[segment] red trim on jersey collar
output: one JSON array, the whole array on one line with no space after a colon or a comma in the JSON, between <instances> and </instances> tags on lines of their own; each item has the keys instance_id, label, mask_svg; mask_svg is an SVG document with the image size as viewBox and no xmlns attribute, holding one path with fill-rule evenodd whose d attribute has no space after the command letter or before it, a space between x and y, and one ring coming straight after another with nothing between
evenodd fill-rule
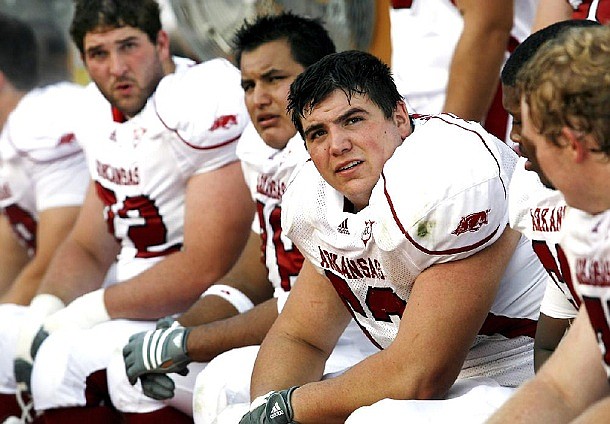
<instances>
[{"instance_id":1,"label":"red trim on jersey collar","mask_svg":"<svg viewBox=\"0 0 610 424\"><path fill-rule=\"evenodd\" d=\"M112 106L111 109L112 117L114 122L121 123L126 122L127 120L126 116L119 110L116 107Z\"/></svg>"}]
</instances>

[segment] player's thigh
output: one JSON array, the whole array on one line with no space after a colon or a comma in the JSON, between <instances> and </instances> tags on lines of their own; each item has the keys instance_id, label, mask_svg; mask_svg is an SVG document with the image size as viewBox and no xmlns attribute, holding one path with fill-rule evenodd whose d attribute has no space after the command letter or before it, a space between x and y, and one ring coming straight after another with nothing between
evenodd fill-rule
<instances>
[{"instance_id":1,"label":"player's thigh","mask_svg":"<svg viewBox=\"0 0 610 424\"><path fill-rule=\"evenodd\" d=\"M489 416L496 410L513 394L515 389L500 386L492 379L482 377L458 380L451 388L446 398L441 400L404 400L384 399L369 406L360 408L353 412L345 424L362 424L380 421L401 422L424 422L430 424L443 424L447 422L449 416L452 423L465 424L471 424L484 423Z\"/></svg>"},{"instance_id":2,"label":"player's thigh","mask_svg":"<svg viewBox=\"0 0 610 424\"><path fill-rule=\"evenodd\" d=\"M85 330L59 330L51 334L42 344L37 354L32 372L32 391L37 409L45 409L69 406L80 406L85 405L85 390L87 377L97 371L106 369L113 354L120 351L132 334L154 328L154 322L119 320L111 320Z\"/></svg>"},{"instance_id":3,"label":"player's thigh","mask_svg":"<svg viewBox=\"0 0 610 424\"><path fill-rule=\"evenodd\" d=\"M160 401L150 398L143 393L140 381L139 379L135 385L131 385L127 378L122 352L115 352L112 357L107 369L108 389L113 404L119 411L129 413L149 413L163 408L167 406L171 406L189 415L192 415L193 393L197 376L205 367L207 363L192 363L188 366L189 372L185 377L175 373L168 374L175 384L174 397L165 401Z\"/></svg>"},{"instance_id":4,"label":"player's thigh","mask_svg":"<svg viewBox=\"0 0 610 424\"><path fill-rule=\"evenodd\" d=\"M198 375L193 400L193 416L196 424L212 423L225 409L231 405L244 403L249 406L250 400L250 381L259 346L250 346L231 350L220 355L210 362L206 368Z\"/></svg>"}]
</instances>

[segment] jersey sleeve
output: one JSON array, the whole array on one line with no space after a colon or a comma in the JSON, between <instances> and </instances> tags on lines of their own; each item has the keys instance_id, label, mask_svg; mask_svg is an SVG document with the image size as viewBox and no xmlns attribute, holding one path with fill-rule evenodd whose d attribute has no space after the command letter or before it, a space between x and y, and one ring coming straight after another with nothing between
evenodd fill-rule
<instances>
[{"instance_id":1,"label":"jersey sleeve","mask_svg":"<svg viewBox=\"0 0 610 424\"><path fill-rule=\"evenodd\" d=\"M11 157L11 153L35 162L42 163L49 162L82 152L75 134L79 119L74 118L78 115L84 98L85 90L76 84L68 83L59 83L35 89L26 95L10 115L3 131L3 147Z\"/></svg>"},{"instance_id":2,"label":"jersey sleeve","mask_svg":"<svg viewBox=\"0 0 610 424\"><path fill-rule=\"evenodd\" d=\"M32 171L34 175L36 199L36 207L39 212L51 208L71 206L80 206L83 202L90 178L84 154L80 154L71 156L49 163L34 165Z\"/></svg>"},{"instance_id":3,"label":"jersey sleeve","mask_svg":"<svg viewBox=\"0 0 610 424\"><path fill-rule=\"evenodd\" d=\"M197 173L207 172L221 167L236 160L236 144L249 120L245 105L238 70L225 59L214 59L191 67L181 72L169 75L161 81L152 100L157 114L163 125L176 134L182 142L180 149L184 160L191 162Z\"/></svg>"},{"instance_id":4,"label":"jersey sleeve","mask_svg":"<svg viewBox=\"0 0 610 424\"><path fill-rule=\"evenodd\" d=\"M515 161L508 147L503 151L504 143L464 121L445 116L438 122L430 122L407 138L384 167L382 178L374 190L377 206L387 209L378 214L386 220L379 227L376 237L381 248L390 250L404 242L413 262L423 269L435 263L455 260L469 256L481 250L499 238L508 222L508 185Z\"/></svg>"}]
</instances>

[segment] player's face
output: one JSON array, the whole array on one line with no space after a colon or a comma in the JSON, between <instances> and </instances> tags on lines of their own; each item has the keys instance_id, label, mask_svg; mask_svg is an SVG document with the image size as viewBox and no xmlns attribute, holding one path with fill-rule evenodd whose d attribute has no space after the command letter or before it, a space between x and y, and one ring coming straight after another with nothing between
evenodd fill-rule
<instances>
[{"instance_id":1,"label":"player's face","mask_svg":"<svg viewBox=\"0 0 610 424\"><path fill-rule=\"evenodd\" d=\"M518 90L514 87L502 85L502 103L504 108L511 117L512 119L512 124L510 134L510 139L519 146L521 142L521 134L522 130L521 119L521 113L520 96ZM520 153L518 150L517 148L517 152Z\"/></svg>"},{"instance_id":2,"label":"player's face","mask_svg":"<svg viewBox=\"0 0 610 424\"><path fill-rule=\"evenodd\" d=\"M522 98L521 102L522 120L523 125L521 141L521 149L523 154L528 160L525 165L526 169L531 170L537 173L541 181L546 187L555 189L555 185L552 181L552 177L555 172L555 161L559 147L544 137L538 130L532 122L527 103Z\"/></svg>"},{"instance_id":3,"label":"player's face","mask_svg":"<svg viewBox=\"0 0 610 424\"><path fill-rule=\"evenodd\" d=\"M288 43L284 40L277 40L266 43L251 51L243 53L241 57L241 70L242 86L245 92L245 102L252 121L258 133L269 146L279 149L284 148L289 140L296 134L296 130L290 118L286 112L287 100L290 84L303 70L303 66L293 59Z\"/></svg>"},{"instance_id":4,"label":"player's face","mask_svg":"<svg viewBox=\"0 0 610 424\"><path fill-rule=\"evenodd\" d=\"M306 144L312 160L322 177L333 187L344 195L359 211L368 204L372 190L379 179L384 165L411 130L409 119L404 103L398 104L391 118L387 119L379 107L366 96L354 95L350 101L342 91L336 90L302 118Z\"/></svg>"},{"instance_id":5,"label":"player's face","mask_svg":"<svg viewBox=\"0 0 610 424\"><path fill-rule=\"evenodd\" d=\"M166 32L160 31L157 44L153 44L143 31L129 26L119 28L101 29L97 31L86 33L84 40L84 51L83 60L91 78L109 102L126 115L130 117L138 113L144 106L149 96L153 93L164 74L162 63L169 57L169 42Z\"/></svg>"},{"instance_id":6,"label":"player's face","mask_svg":"<svg viewBox=\"0 0 610 424\"><path fill-rule=\"evenodd\" d=\"M548 188L554 189L553 185L540 167L536 154L536 145L529 136L541 136L533 127L528 114L528 130L526 133L524 123L526 119L522 105L523 105L519 94L515 88L512 88L512 91L504 92L503 96L503 104L505 108L513 117L513 127L511 130L511 140L519 144L519 154L527 159L525 165L525 169L536 172L542 184ZM515 122L518 122L518 126L515 130ZM519 134L512 135L518 131Z\"/></svg>"}]
</instances>

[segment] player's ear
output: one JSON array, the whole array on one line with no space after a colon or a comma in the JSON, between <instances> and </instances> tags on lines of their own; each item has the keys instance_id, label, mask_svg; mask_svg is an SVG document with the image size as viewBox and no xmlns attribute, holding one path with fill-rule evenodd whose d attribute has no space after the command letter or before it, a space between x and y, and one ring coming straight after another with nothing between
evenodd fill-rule
<instances>
[{"instance_id":1,"label":"player's ear","mask_svg":"<svg viewBox=\"0 0 610 424\"><path fill-rule=\"evenodd\" d=\"M563 127L561 131L560 137L565 140L566 146L570 151L571 156L576 163L580 163L584 160L590 150L587 146L588 140L586 135L579 134L578 132L572 129L567 127Z\"/></svg>"},{"instance_id":2,"label":"player's ear","mask_svg":"<svg viewBox=\"0 0 610 424\"><path fill-rule=\"evenodd\" d=\"M157 35L156 45L160 56L161 60L167 60L170 56L170 40L169 35L165 30L160 30Z\"/></svg>"},{"instance_id":3,"label":"player's ear","mask_svg":"<svg viewBox=\"0 0 610 424\"><path fill-rule=\"evenodd\" d=\"M393 120L398 129L402 139L406 138L412 131L409 117L405 102L400 100L396 105L395 109L393 113Z\"/></svg>"}]
</instances>

